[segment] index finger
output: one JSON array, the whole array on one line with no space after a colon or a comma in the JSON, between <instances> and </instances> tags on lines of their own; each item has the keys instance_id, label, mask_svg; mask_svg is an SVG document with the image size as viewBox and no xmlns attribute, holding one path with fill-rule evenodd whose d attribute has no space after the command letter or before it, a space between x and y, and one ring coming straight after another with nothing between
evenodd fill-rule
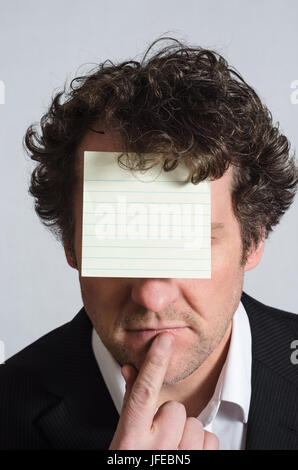
<instances>
[{"instance_id":1,"label":"index finger","mask_svg":"<svg viewBox=\"0 0 298 470\"><path fill-rule=\"evenodd\" d=\"M154 340L147 354L144 362L135 381L120 418L123 426L131 431L132 429L137 432L144 432L145 429L151 428L158 401L158 397L163 383L171 355L174 339L172 335L168 333L160 333Z\"/></svg>"}]
</instances>

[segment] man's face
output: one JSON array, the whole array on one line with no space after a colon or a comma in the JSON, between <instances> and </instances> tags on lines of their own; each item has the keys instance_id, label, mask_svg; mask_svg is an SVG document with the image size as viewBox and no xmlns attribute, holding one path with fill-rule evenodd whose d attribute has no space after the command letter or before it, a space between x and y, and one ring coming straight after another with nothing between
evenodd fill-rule
<instances>
[{"instance_id":1,"label":"man's face","mask_svg":"<svg viewBox=\"0 0 298 470\"><path fill-rule=\"evenodd\" d=\"M230 168L221 178L211 183L211 222L214 226L211 233L211 279L184 279L80 277L81 290L86 311L103 342L120 365L130 364L139 369L153 338L152 329L171 328L176 327L174 352L165 379L165 383L174 383L187 377L194 372L219 345L230 327L232 317L239 303L242 291L244 272L258 264L263 248L253 252L245 266L241 266L242 247L239 224L232 211L231 190L232 172ZM80 172L82 172L84 151L121 151L121 142L117 135L109 132L104 135L88 132L79 146L78 153L80 165ZM75 251L77 266L81 267L82 207L82 182L75 199ZM137 330L151 330L146 332Z\"/></svg>"}]
</instances>

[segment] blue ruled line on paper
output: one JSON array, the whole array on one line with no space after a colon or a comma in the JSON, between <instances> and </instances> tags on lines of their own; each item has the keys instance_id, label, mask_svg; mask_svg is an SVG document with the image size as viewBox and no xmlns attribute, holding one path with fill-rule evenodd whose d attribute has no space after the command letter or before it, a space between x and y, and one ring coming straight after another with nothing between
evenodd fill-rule
<instances>
[{"instance_id":1,"label":"blue ruled line on paper","mask_svg":"<svg viewBox=\"0 0 298 470\"><path fill-rule=\"evenodd\" d=\"M126 245L122 246L116 245L84 245L81 247L86 248L126 248L124 249L130 248ZM143 248L149 249L154 248L160 248L164 249L168 248L173 249L184 249L184 245L180 246L135 246L132 248L138 248L145 249ZM201 247L200 250L204 249L208 249L209 251L209 247Z\"/></svg>"},{"instance_id":2,"label":"blue ruled line on paper","mask_svg":"<svg viewBox=\"0 0 298 470\"><path fill-rule=\"evenodd\" d=\"M153 268L126 268L128 267L122 268L86 268L85 266L84 271L104 271L102 270L109 271L120 270L125 271L130 270L134 271L138 270L138 271L142 270L151 271L157 272L155 271L165 271L172 272L171 268L167 269L157 268L159 269ZM210 269L182 269L178 268L177 270L178 270L182 272L210 272Z\"/></svg>"},{"instance_id":3,"label":"blue ruled line on paper","mask_svg":"<svg viewBox=\"0 0 298 470\"><path fill-rule=\"evenodd\" d=\"M84 211L84 214L90 214L97 216L102 214L107 215L108 215L112 214L116 216L121 215L127 215L127 213L125 212L109 212L105 211L103 212L99 212L91 211L93 212ZM195 212L189 212L183 215L188 216L196 216L198 215L207 216L211 214L208 212L199 212L201 213ZM146 213L142 213L138 212L137 215L140 216L144 215L145 216L159 215L163 216L165 214L160 212L155 212L155 213L150 211L150 214ZM170 215L172 216L177 215L181 215L181 213L170 212L169 216Z\"/></svg>"},{"instance_id":4,"label":"blue ruled line on paper","mask_svg":"<svg viewBox=\"0 0 298 470\"><path fill-rule=\"evenodd\" d=\"M84 234L83 238L87 237L86 238L92 237L96 237L101 239L102 238L97 236L99 235L92 235ZM210 236L208 235L201 235L199 236L200 240L202 238L210 238ZM158 237L160 236L156 237L149 237L149 239L162 239L162 237ZM165 237L165 239L169 239L169 237ZM181 238L179 237L171 237L174 238ZM138 238L134 239L134 240L138 240L136 239Z\"/></svg>"},{"instance_id":5,"label":"blue ruled line on paper","mask_svg":"<svg viewBox=\"0 0 298 470\"><path fill-rule=\"evenodd\" d=\"M148 193L152 194L153 191L154 191L154 194L178 194L176 195L185 194L191 194L192 196L196 193L195 192L185 191L155 191L155 190L147 191L142 190L141 193ZM86 190L85 188L84 192L87 193L95 193L93 192L108 193L112 192L115 193L119 193L119 189L115 190L105 190L107 189L101 190ZM122 193L124 194L129 193L140 193L140 190L126 190ZM201 192L197 194L203 195L201 194L209 194L209 192Z\"/></svg>"},{"instance_id":6,"label":"blue ruled line on paper","mask_svg":"<svg viewBox=\"0 0 298 470\"><path fill-rule=\"evenodd\" d=\"M131 221L133 222L127 224L115 223L108 223L110 222L104 223L99 223L101 222L95 223L85 223L82 225L87 226L124 226L139 225L143 225L140 223L135 222ZM160 223L162 224L150 224L150 227L155 226L162 227L160 228L167 227L174 227L178 226L181 227L181 224L166 224ZM183 224L183 227L191 227L194 225L192 224ZM210 224L203 224L199 226L201 227L210 227Z\"/></svg>"},{"instance_id":7,"label":"blue ruled line on paper","mask_svg":"<svg viewBox=\"0 0 298 470\"><path fill-rule=\"evenodd\" d=\"M149 257L122 257L124 256L116 257L94 256L90 257L86 256L83 256L84 259L114 259L118 260L122 259L139 260L177 260L186 261L184 260L193 261L198 261L200 260L205 261L210 259L208 258L163 258L157 257L159 258Z\"/></svg>"},{"instance_id":8,"label":"blue ruled line on paper","mask_svg":"<svg viewBox=\"0 0 298 470\"><path fill-rule=\"evenodd\" d=\"M179 206L188 205L210 205L209 202L204 203L202 202L193 202L195 203L189 202L178 202L180 201L174 202L163 202L141 201L125 201L125 204L142 204L149 205L153 204L166 205L170 205L175 204L175 205L179 204ZM112 201L108 201L104 200L106 201L84 201L84 204L89 203L97 204L100 203L100 204L105 203L110 203L114 204L118 202L114 200ZM123 202L118 203L123 205Z\"/></svg>"},{"instance_id":9,"label":"blue ruled line on paper","mask_svg":"<svg viewBox=\"0 0 298 470\"><path fill-rule=\"evenodd\" d=\"M165 182L166 183L170 183L175 182L184 184L189 183L188 181L178 180L161 180L159 179L148 181L139 180L138 178L134 178L132 179L86 179L83 181L88 182L99 182L97 181L106 182L130 182L135 183L133 182L152 183L161 183Z\"/></svg>"}]
</instances>

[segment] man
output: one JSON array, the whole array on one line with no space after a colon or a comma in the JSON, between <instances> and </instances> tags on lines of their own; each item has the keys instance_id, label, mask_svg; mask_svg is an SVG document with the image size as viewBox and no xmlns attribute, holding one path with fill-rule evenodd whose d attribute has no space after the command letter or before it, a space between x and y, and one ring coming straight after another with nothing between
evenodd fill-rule
<instances>
[{"instance_id":1,"label":"man","mask_svg":"<svg viewBox=\"0 0 298 470\"><path fill-rule=\"evenodd\" d=\"M153 55L151 47L141 62L131 61L116 65L106 61L91 75L74 80L67 95L57 94L41 123L41 130L29 127L25 141L30 156L38 163L32 175L30 190L35 199L37 213L62 239L68 264L78 270L84 307L72 321L48 334L8 360L0 369L0 444L2 448L69 449L298 449L297 368L290 360L291 345L298 337L298 316L268 307L242 292L244 273L256 267L260 261L267 236L293 200L298 181L298 172L287 140L273 124L271 115L254 91L222 57L213 51L189 47L174 41ZM129 169L147 169L141 153L148 152L156 157L152 164L161 164L164 171L171 171L183 162L187 165L193 185L211 177L212 279L109 278L81 277L83 154L88 151L123 152L121 159Z\"/></svg>"}]
</instances>

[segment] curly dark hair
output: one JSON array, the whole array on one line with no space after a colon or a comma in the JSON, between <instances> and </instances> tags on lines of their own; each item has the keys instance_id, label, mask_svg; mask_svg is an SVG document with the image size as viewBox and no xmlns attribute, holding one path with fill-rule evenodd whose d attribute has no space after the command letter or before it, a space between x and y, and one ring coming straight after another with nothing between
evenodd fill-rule
<instances>
[{"instance_id":1,"label":"curly dark hair","mask_svg":"<svg viewBox=\"0 0 298 470\"><path fill-rule=\"evenodd\" d=\"M189 168L191 181L196 184L209 177L213 180L220 178L229 166L233 166L232 202L235 215L239 221L243 245L242 264L245 260L252 242L258 244L261 238L268 235L292 202L298 185L298 172L294 155L290 155L290 145L288 139L280 132L278 123L274 126L271 113L262 102L252 87L248 85L237 71L217 52L199 47L191 47L171 38L161 38L151 45L140 62L135 60L115 64L110 61L105 61L89 74L72 80L70 87L55 95L47 113L41 119L40 126L30 125L25 137L25 146L32 160L38 162L31 176L30 192L35 199L35 208L42 221L54 231L65 244L72 245L74 227L73 196L77 179L75 163L77 146L88 129L96 129L97 122L104 122L105 129L112 129L120 133L123 140L123 152L119 162L131 168L145 168L161 162L165 171L171 171L183 160ZM157 153L156 161L145 161L141 154L145 152ZM169 41L161 49L154 53L154 48L159 41ZM128 152L136 152L134 160L129 157Z\"/></svg>"}]
</instances>

